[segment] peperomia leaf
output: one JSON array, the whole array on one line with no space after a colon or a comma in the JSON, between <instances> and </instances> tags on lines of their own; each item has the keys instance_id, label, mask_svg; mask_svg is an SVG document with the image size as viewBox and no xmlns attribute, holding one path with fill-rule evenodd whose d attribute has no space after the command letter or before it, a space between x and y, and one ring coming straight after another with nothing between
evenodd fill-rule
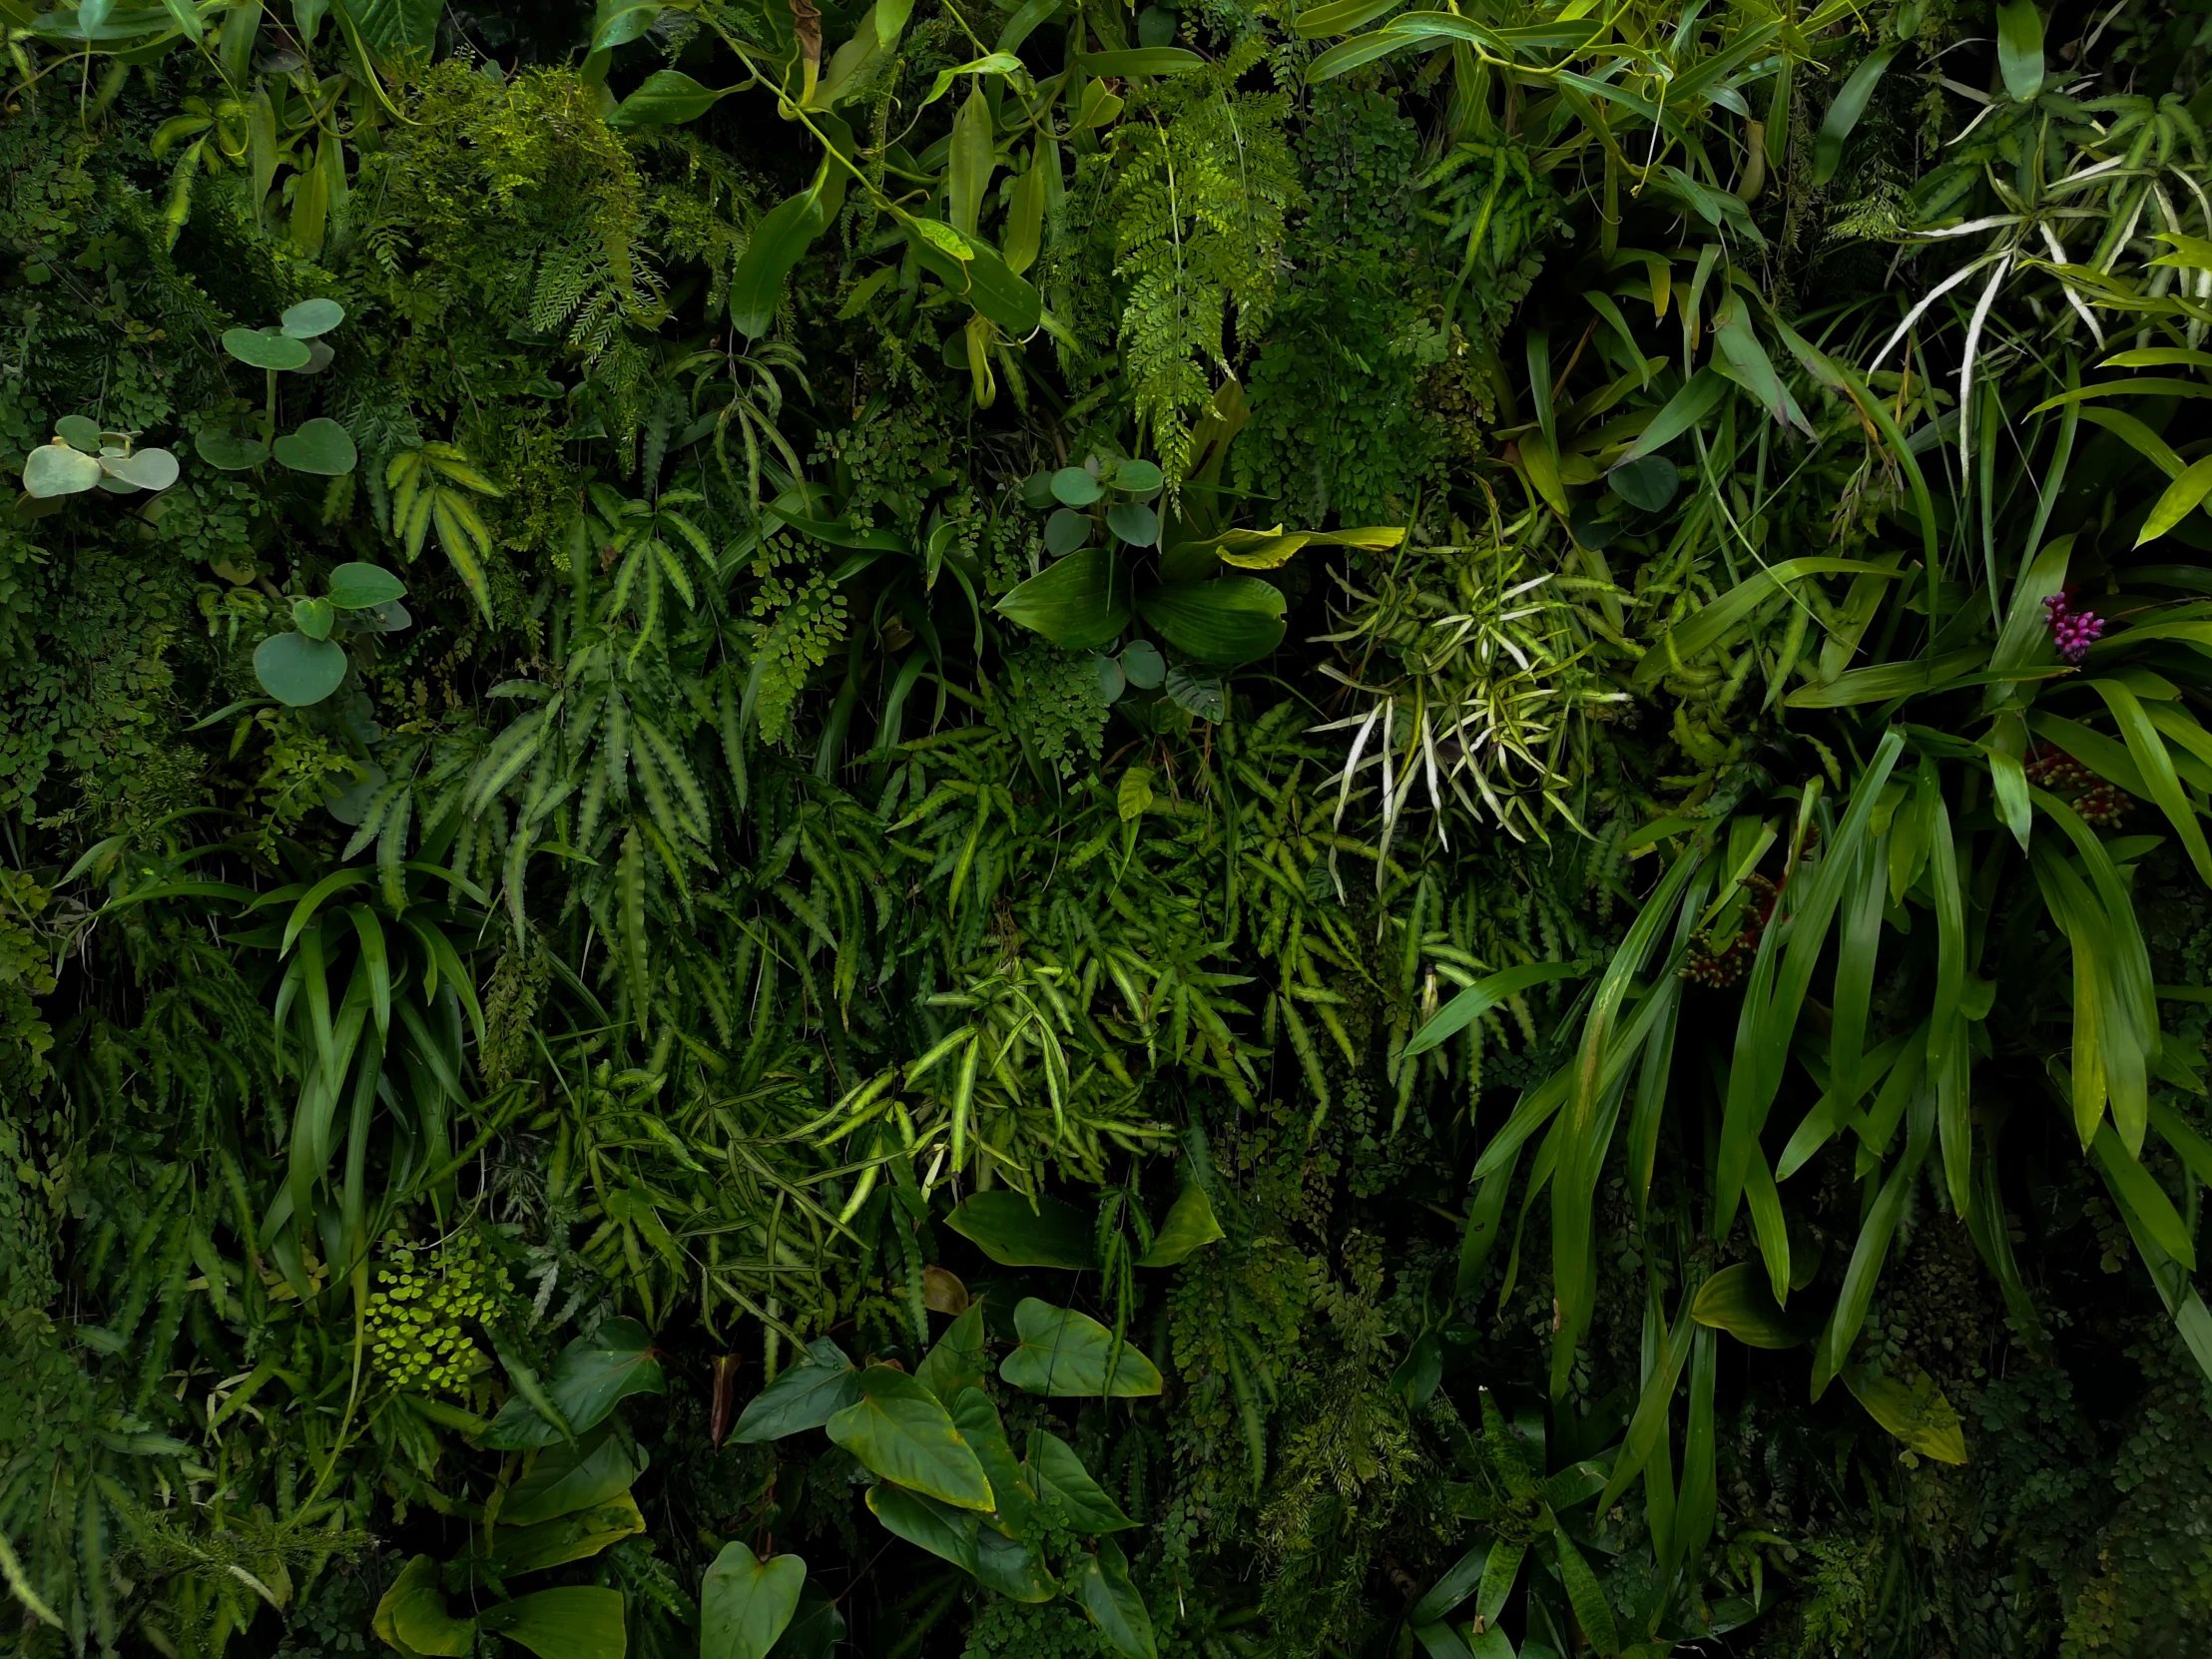
<instances>
[{"instance_id":1,"label":"peperomia leaf","mask_svg":"<svg viewBox=\"0 0 2212 1659\"><path fill-rule=\"evenodd\" d=\"M305 342L277 331L249 329L240 327L227 330L222 337L224 348L231 356L256 368L267 370L287 370L302 367L310 360L311 353Z\"/></svg>"},{"instance_id":2,"label":"peperomia leaf","mask_svg":"<svg viewBox=\"0 0 2212 1659\"><path fill-rule=\"evenodd\" d=\"M87 491L99 484L103 474L99 460L63 443L54 443L33 448L26 458L22 473L23 488L34 498L53 498Z\"/></svg>"},{"instance_id":3,"label":"peperomia leaf","mask_svg":"<svg viewBox=\"0 0 2212 1659\"><path fill-rule=\"evenodd\" d=\"M303 422L295 431L276 437L271 449L275 459L288 470L322 476L338 476L351 472L357 463L357 453L353 440L342 425L328 418L316 417Z\"/></svg>"},{"instance_id":4,"label":"peperomia leaf","mask_svg":"<svg viewBox=\"0 0 2212 1659\"><path fill-rule=\"evenodd\" d=\"M345 651L330 641L313 639L294 631L271 636L257 649L254 660L257 677L272 697L291 707L306 707L320 702L337 689L347 670Z\"/></svg>"},{"instance_id":5,"label":"peperomia leaf","mask_svg":"<svg viewBox=\"0 0 2212 1659\"><path fill-rule=\"evenodd\" d=\"M338 566L329 576L327 593L328 603L342 610L364 610L380 606L403 597L407 590L405 584L394 574L378 566L359 561Z\"/></svg>"},{"instance_id":6,"label":"peperomia leaf","mask_svg":"<svg viewBox=\"0 0 2212 1659\"><path fill-rule=\"evenodd\" d=\"M293 339L309 339L326 333L343 321L346 311L338 301L325 297L314 297L302 301L287 308L280 317L279 326L281 333Z\"/></svg>"}]
</instances>

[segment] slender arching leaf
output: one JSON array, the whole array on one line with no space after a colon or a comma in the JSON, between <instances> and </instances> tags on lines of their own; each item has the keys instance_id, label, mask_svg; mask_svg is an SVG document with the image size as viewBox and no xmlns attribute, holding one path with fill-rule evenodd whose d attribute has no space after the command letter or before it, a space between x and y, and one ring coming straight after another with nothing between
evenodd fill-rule
<instances>
[{"instance_id":1,"label":"slender arching leaf","mask_svg":"<svg viewBox=\"0 0 2212 1659\"><path fill-rule=\"evenodd\" d=\"M828 213L820 185L778 204L756 224L731 281L729 305L732 324L742 333L756 338L768 332L781 302L784 280L828 223Z\"/></svg>"}]
</instances>

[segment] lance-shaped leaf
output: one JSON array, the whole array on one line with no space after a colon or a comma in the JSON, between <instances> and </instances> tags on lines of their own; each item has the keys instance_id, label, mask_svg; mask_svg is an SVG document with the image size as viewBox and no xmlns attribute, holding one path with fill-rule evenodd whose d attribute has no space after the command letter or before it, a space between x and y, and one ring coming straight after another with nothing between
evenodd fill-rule
<instances>
[{"instance_id":1,"label":"lance-shaped leaf","mask_svg":"<svg viewBox=\"0 0 2212 1659\"><path fill-rule=\"evenodd\" d=\"M730 283L730 313L733 326L750 338L758 338L772 327L787 276L828 223L829 214L820 182L814 187L778 205L756 224Z\"/></svg>"},{"instance_id":2,"label":"lance-shaped leaf","mask_svg":"<svg viewBox=\"0 0 2212 1659\"><path fill-rule=\"evenodd\" d=\"M1126 1557L1111 1539L1100 1539L1096 1553L1083 1563L1073 1580L1076 1599L1106 1641L1124 1659L1158 1659L1155 1638L1143 1596L1130 1579Z\"/></svg>"},{"instance_id":3,"label":"lance-shaped leaf","mask_svg":"<svg viewBox=\"0 0 2212 1659\"><path fill-rule=\"evenodd\" d=\"M1136 1525L1088 1471L1070 1444L1047 1431L1037 1430L1031 1436L1028 1462L1036 1480L1038 1501L1059 1503L1074 1529L1089 1533L1105 1533L1129 1528Z\"/></svg>"}]
</instances>

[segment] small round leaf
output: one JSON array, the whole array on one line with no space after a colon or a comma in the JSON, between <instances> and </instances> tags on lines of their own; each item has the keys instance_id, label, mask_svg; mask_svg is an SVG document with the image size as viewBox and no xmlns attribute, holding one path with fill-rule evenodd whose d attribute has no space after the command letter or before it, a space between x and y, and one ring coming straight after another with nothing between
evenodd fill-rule
<instances>
[{"instance_id":1,"label":"small round leaf","mask_svg":"<svg viewBox=\"0 0 2212 1659\"><path fill-rule=\"evenodd\" d=\"M1082 467L1066 467L1052 475L1051 488L1054 497L1066 506L1083 507L1093 504L1101 497L1102 490L1098 480Z\"/></svg>"},{"instance_id":2,"label":"small round leaf","mask_svg":"<svg viewBox=\"0 0 2212 1659\"><path fill-rule=\"evenodd\" d=\"M202 432L196 436L195 447L200 458L219 470L242 471L258 466L268 459L268 447L257 440L219 432Z\"/></svg>"},{"instance_id":3,"label":"small round leaf","mask_svg":"<svg viewBox=\"0 0 2212 1659\"><path fill-rule=\"evenodd\" d=\"M1111 656L1101 655L1095 658L1098 691L1102 702L1111 705L1119 699L1126 687L1126 678L1123 665Z\"/></svg>"},{"instance_id":4,"label":"small round leaf","mask_svg":"<svg viewBox=\"0 0 2212 1659\"><path fill-rule=\"evenodd\" d=\"M1141 690L1155 690L1162 684L1167 667L1164 657L1151 642L1139 640L1125 647L1120 656L1120 666L1130 684Z\"/></svg>"},{"instance_id":5,"label":"small round leaf","mask_svg":"<svg viewBox=\"0 0 2212 1659\"><path fill-rule=\"evenodd\" d=\"M308 339L325 333L339 324L346 314L342 304L326 297L315 297L300 302L286 309L280 319L280 329L284 335L294 339Z\"/></svg>"},{"instance_id":6,"label":"small round leaf","mask_svg":"<svg viewBox=\"0 0 2212 1659\"><path fill-rule=\"evenodd\" d=\"M101 430L96 422L84 416L71 414L62 417L55 422L55 433L72 447L90 454L97 454L101 448Z\"/></svg>"},{"instance_id":7,"label":"small round leaf","mask_svg":"<svg viewBox=\"0 0 2212 1659\"><path fill-rule=\"evenodd\" d=\"M176 484L181 470L177 459L168 449L148 448L123 455L103 455L100 464L109 475L142 490L158 492Z\"/></svg>"},{"instance_id":8,"label":"small round leaf","mask_svg":"<svg viewBox=\"0 0 2212 1659\"><path fill-rule=\"evenodd\" d=\"M318 641L327 639L335 620L335 613L328 600L316 598L298 598L291 602L291 613L294 626L309 639Z\"/></svg>"},{"instance_id":9,"label":"small round leaf","mask_svg":"<svg viewBox=\"0 0 2212 1659\"><path fill-rule=\"evenodd\" d=\"M365 563L348 563L337 568L330 574L327 597L330 604L343 610L367 610L401 598L407 590L404 583L395 575L380 567Z\"/></svg>"},{"instance_id":10,"label":"small round leaf","mask_svg":"<svg viewBox=\"0 0 2212 1659\"><path fill-rule=\"evenodd\" d=\"M1607 475L1609 488L1632 506L1648 511L1661 510L1673 499L1679 484L1679 469L1676 463L1663 456L1653 455L1615 467Z\"/></svg>"},{"instance_id":11,"label":"small round leaf","mask_svg":"<svg viewBox=\"0 0 2212 1659\"><path fill-rule=\"evenodd\" d=\"M329 418L317 417L306 421L295 431L276 438L273 448L275 459L289 470L323 476L336 476L351 472L358 461L355 445L343 426Z\"/></svg>"},{"instance_id":12,"label":"small round leaf","mask_svg":"<svg viewBox=\"0 0 2212 1659\"><path fill-rule=\"evenodd\" d=\"M1114 472L1113 483L1116 489L1140 496L1159 490L1164 485L1164 478L1160 468L1153 462L1136 460L1121 463Z\"/></svg>"},{"instance_id":13,"label":"small round leaf","mask_svg":"<svg viewBox=\"0 0 2212 1659\"><path fill-rule=\"evenodd\" d=\"M1107 516L1109 527L1119 539L1134 546L1149 547L1157 543L1160 532L1160 519L1152 507L1138 502L1122 502L1109 508Z\"/></svg>"},{"instance_id":14,"label":"small round leaf","mask_svg":"<svg viewBox=\"0 0 2212 1659\"><path fill-rule=\"evenodd\" d=\"M345 676L347 664L344 650L327 640L316 641L294 631L272 636L258 648L254 659L257 676L269 694L287 706L304 707L320 702L335 691Z\"/></svg>"},{"instance_id":15,"label":"small round leaf","mask_svg":"<svg viewBox=\"0 0 2212 1659\"><path fill-rule=\"evenodd\" d=\"M357 625L377 633L394 633L402 631L411 626L411 615L400 601L393 600L360 611L352 618Z\"/></svg>"},{"instance_id":16,"label":"small round leaf","mask_svg":"<svg viewBox=\"0 0 2212 1659\"><path fill-rule=\"evenodd\" d=\"M309 353L308 361L289 372L302 374L315 374L326 368L334 358L334 350L325 340L317 338L306 341Z\"/></svg>"},{"instance_id":17,"label":"small round leaf","mask_svg":"<svg viewBox=\"0 0 2212 1659\"><path fill-rule=\"evenodd\" d=\"M1053 475L1046 472L1038 472L1025 478L1020 485L1020 493L1025 504L1033 509L1041 510L1053 505L1055 498L1053 492Z\"/></svg>"},{"instance_id":18,"label":"small round leaf","mask_svg":"<svg viewBox=\"0 0 2212 1659\"><path fill-rule=\"evenodd\" d=\"M24 463L22 478L24 489L35 498L52 498L82 492L93 488L101 481L103 474L99 460L66 445L57 443L39 446L30 451Z\"/></svg>"},{"instance_id":19,"label":"small round leaf","mask_svg":"<svg viewBox=\"0 0 2212 1659\"><path fill-rule=\"evenodd\" d=\"M1056 557L1063 556L1085 546L1091 538L1092 522L1088 514L1062 507L1052 513L1047 521L1044 538L1047 550Z\"/></svg>"},{"instance_id":20,"label":"small round leaf","mask_svg":"<svg viewBox=\"0 0 2212 1659\"><path fill-rule=\"evenodd\" d=\"M222 342L227 352L235 358L254 367L269 370L296 369L307 363L311 355L306 342L280 333L234 327L223 334Z\"/></svg>"},{"instance_id":21,"label":"small round leaf","mask_svg":"<svg viewBox=\"0 0 2212 1659\"><path fill-rule=\"evenodd\" d=\"M361 778L341 788L333 783L325 787L324 802L326 809L336 821L349 827L356 827L362 822L375 795L388 781L388 776L380 766L370 762Z\"/></svg>"}]
</instances>

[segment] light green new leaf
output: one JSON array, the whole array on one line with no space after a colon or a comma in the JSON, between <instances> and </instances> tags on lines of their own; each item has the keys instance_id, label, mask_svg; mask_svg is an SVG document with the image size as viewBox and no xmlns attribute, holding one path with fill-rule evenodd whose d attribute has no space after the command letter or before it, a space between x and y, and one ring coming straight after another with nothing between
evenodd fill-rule
<instances>
[{"instance_id":1,"label":"light green new leaf","mask_svg":"<svg viewBox=\"0 0 2212 1659\"><path fill-rule=\"evenodd\" d=\"M806 1578L804 1558L787 1552L763 1561L741 1540L726 1544L705 1574L700 1601L701 1659L766 1659L793 1619Z\"/></svg>"},{"instance_id":2,"label":"light green new leaf","mask_svg":"<svg viewBox=\"0 0 2212 1659\"><path fill-rule=\"evenodd\" d=\"M918 1379L888 1367L872 1365L858 1374L860 1399L831 1416L827 1426L830 1440L851 1452L872 1473L960 1508L988 1511L996 1506L991 1486L974 1452L959 1435L945 1406Z\"/></svg>"}]
</instances>

